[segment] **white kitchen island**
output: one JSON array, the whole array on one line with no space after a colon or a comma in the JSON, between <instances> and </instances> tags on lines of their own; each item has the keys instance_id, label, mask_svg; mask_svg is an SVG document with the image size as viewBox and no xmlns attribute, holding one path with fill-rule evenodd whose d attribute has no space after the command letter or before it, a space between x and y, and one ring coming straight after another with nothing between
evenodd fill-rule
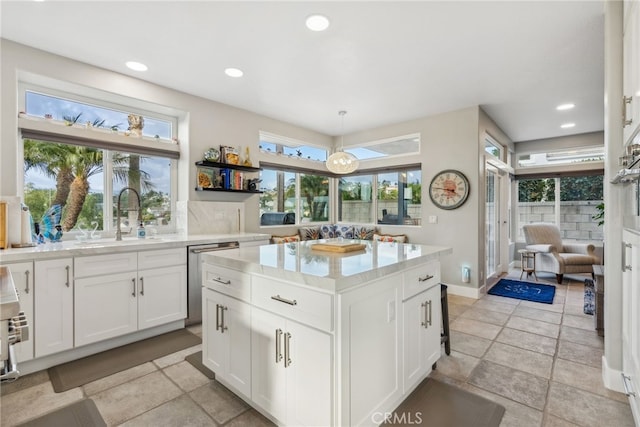
<instances>
[{"instance_id":1,"label":"white kitchen island","mask_svg":"<svg viewBox=\"0 0 640 427\"><path fill-rule=\"evenodd\" d=\"M216 379L228 387L262 413L280 425L375 425L383 422L386 414L394 410L429 373L440 356L441 313L440 298L440 257L452 252L451 248L421 245L368 241L349 241L364 244L364 249L343 254L313 250L314 240L304 242L250 247L206 254L203 259L203 363L216 373Z\"/></svg>"}]
</instances>

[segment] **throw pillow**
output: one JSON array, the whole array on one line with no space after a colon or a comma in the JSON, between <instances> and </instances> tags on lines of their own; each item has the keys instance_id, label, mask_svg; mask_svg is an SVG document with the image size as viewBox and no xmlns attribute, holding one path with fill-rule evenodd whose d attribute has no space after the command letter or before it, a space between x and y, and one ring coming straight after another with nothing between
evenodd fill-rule
<instances>
[{"instance_id":1,"label":"throw pillow","mask_svg":"<svg viewBox=\"0 0 640 427\"><path fill-rule=\"evenodd\" d=\"M327 225L322 225L320 228L320 238L323 239L330 239L338 237L336 233L337 229L337 226L333 224L325 224Z\"/></svg>"},{"instance_id":2,"label":"throw pillow","mask_svg":"<svg viewBox=\"0 0 640 427\"><path fill-rule=\"evenodd\" d=\"M373 240L376 241L388 242L407 243L408 239L408 238L405 234L398 235L380 234L374 233L373 236Z\"/></svg>"},{"instance_id":3,"label":"throw pillow","mask_svg":"<svg viewBox=\"0 0 640 427\"><path fill-rule=\"evenodd\" d=\"M299 228L299 232L300 240L316 240L320 239L320 229L319 225L314 227L301 227Z\"/></svg>"},{"instance_id":4,"label":"throw pillow","mask_svg":"<svg viewBox=\"0 0 640 427\"><path fill-rule=\"evenodd\" d=\"M275 244L286 243L297 242L301 241L299 235L291 235L289 236L272 236L271 238L271 242Z\"/></svg>"},{"instance_id":5,"label":"throw pillow","mask_svg":"<svg viewBox=\"0 0 640 427\"><path fill-rule=\"evenodd\" d=\"M334 237L341 237L347 239L353 239L354 237L354 227L351 225L341 225L339 224L335 226L336 228L335 232L336 236Z\"/></svg>"},{"instance_id":6,"label":"throw pillow","mask_svg":"<svg viewBox=\"0 0 640 427\"><path fill-rule=\"evenodd\" d=\"M354 229L353 238L363 240L372 240L375 232L375 228L364 226L354 226Z\"/></svg>"}]
</instances>

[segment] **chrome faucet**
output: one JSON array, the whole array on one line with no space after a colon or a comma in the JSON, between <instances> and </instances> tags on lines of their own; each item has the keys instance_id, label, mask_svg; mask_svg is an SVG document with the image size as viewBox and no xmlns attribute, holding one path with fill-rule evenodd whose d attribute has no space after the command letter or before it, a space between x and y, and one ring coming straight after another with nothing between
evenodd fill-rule
<instances>
[{"instance_id":1,"label":"chrome faucet","mask_svg":"<svg viewBox=\"0 0 640 427\"><path fill-rule=\"evenodd\" d=\"M118 196L117 203L117 213L116 236L116 241L122 241L122 235L120 219L121 201L121 197L125 190L129 190L133 192L137 196L138 204L138 219L137 217L138 222L142 222L141 205L141 201L139 193L133 188L129 187L124 187L120 192Z\"/></svg>"}]
</instances>

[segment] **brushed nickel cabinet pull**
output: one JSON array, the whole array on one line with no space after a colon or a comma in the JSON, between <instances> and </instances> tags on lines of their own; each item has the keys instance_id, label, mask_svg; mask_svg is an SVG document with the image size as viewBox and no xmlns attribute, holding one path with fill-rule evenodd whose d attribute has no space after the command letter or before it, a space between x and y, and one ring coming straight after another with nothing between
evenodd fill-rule
<instances>
[{"instance_id":1,"label":"brushed nickel cabinet pull","mask_svg":"<svg viewBox=\"0 0 640 427\"><path fill-rule=\"evenodd\" d=\"M220 328L220 305L218 304L216 304L216 330L217 332Z\"/></svg>"},{"instance_id":2,"label":"brushed nickel cabinet pull","mask_svg":"<svg viewBox=\"0 0 640 427\"><path fill-rule=\"evenodd\" d=\"M132 283L132 294L131 294L134 298L136 295L136 279L134 278L131 279Z\"/></svg>"},{"instance_id":3,"label":"brushed nickel cabinet pull","mask_svg":"<svg viewBox=\"0 0 640 427\"><path fill-rule=\"evenodd\" d=\"M429 280L435 277L435 276L427 274L424 278L419 277L418 280L420 282L424 282Z\"/></svg>"},{"instance_id":4,"label":"brushed nickel cabinet pull","mask_svg":"<svg viewBox=\"0 0 640 427\"><path fill-rule=\"evenodd\" d=\"M288 331L285 335L284 346L284 366L285 368L291 365L292 361L290 358L290 345L291 335Z\"/></svg>"},{"instance_id":5,"label":"brushed nickel cabinet pull","mask_svg":"<svg viewBox=\"0 0 640 427\"><path fill-rule=\"evenodd\" d=\"M426 302L422 302L421 305L423 317L422 316L421 326L427 328L427 314L426 309L427 305Z\"/></svg>"},{"instance_id":6,"label":"brushed nickel cabinet pull","mask_svg":"<svg viewBox=\"0 0 640 427\"><path fill-rule=\"evenodd\" d=\"M623 381L623 384L626 396L631 396L635 397L636 396L636 392L632 390L631 386L630 385L631 381L631 377L626 375L623 373L621 373Z\"/></svg>"},{"instance_id":7,"label":"brushed nickel cabinet pull","mask_svg":"<svg viewBox=\"0 0 640 427\"><path fill-rule=\"evenodd\" d=\"M140 284L140 295L144 295L144 281L143 277L141 277L139 278Z\"/></svg>"},{"instance_id":8,"label":"brushed nickel cabinet pull","mask_svg":"<svg viewBox=\"0 0 640 427\"><path fill-rule=\"evenodd\" d=\"M628 271L632 271L632 266L629 264L627 264L626 255L626 249L628 248L632 248L631 244L626 242L622 242L622 272Z\"/></svg>"},{"instance_id":9,"label":"brushed nickel cabinet pull","mask_svg":"<svg viewBox=\"0 0 640 427\"><path fill-rule=\"evenodd\" d=\"M66 265L68 266L65 266L66 274L66 284L65 282L66 287L70 287L70 266Z\"/></svg>"},{"instance_id":10,"label":"brushed nickel cabinet pull","mask_svg":"<svg viewBox=\"0 0 640 427\"><path fill-rule=\"evenodd\" d=\"M231 281L229 280L225 281L220 277L216 277L218 278L214 278L213 280L219 283L226 285L230 285L231 283Z\"/></svg>"},{"instance_id":11,"label":"brushed nickel cabinet pull","mask_svg":"<svg viewBox=\"0 0 640 427\"><path fill-rule=\"evenodd\" d=\"M279 294L275 296L271 296L271 299L290 305L297 305L297 300L290 300L283 298L282 298Z\"/></svg>"},{"instance_id":12,"label":"brushed nickel cabinet pull","mask_svg":"<svg viewBox=\"0 0 640 427\"><path fill-rule=\"evenodd\" d=\"M428 326L432 326L432 300L430 300L427 302L428 310L428 318L427 322Z\"/></svg>"},{"instance_id":13,"label":"brushed nickel cabinet pull","mask_svg":"<svg viewBox=\"0 0 640 427\"><path fill-rule=\"evenodd\" d=\"M632 118L628 119L627 116L628 105L630 105L633 99L632 95L628 97L627 96L623 96L623 127L625 127L632 124L633 120Z\"/></svg>"},{"instance_id":14,"label":"brushed nickel cabinet pull","mask_svg":"<svg viewBox=\"0 0 640 427\"><path fill-rule=\"evenodd\" d=\"M29 282L30 272L31 271L27 270L25 272L25 285L26 285L25 289L25 293L28 294L30 290L29 287Z\"/></svg>"},{"instance_id":15,"label":"brushed nickel cabinet pull","mask_svg":"<svg viewBox=\"0 0 640 427\"><path fill-rule=\"evenodd\" d=\"M282 360L281 345L282 330L278 328L278 329L275 330L275 361L276 365L280 361Z\"/></svg>"},{"instance_id":16,"label":"brushed nickel cabinet pull","mask_svg":"<svg viewBox=\"0 0 640 427\"><path fill-rule=\"evenodd\" d=\"M227 309L227 307L225 306L220 306L221 316L221 320L220 327L221 333L225 333L223 332L228 329L225 325L225 321L224 314Z\"/></svg>"}]
</instances>

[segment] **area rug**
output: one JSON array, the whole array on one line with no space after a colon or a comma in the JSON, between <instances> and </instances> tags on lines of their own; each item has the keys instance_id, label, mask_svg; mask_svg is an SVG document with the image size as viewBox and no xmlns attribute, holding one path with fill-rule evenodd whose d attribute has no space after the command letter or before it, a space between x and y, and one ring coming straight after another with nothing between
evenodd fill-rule
<instances>
[{"instance_id":1,"label":"area rug","mask_svg":"<svg viewBox=\"0 0 640 427\"><path fill-rule=\"evenodd\" d=\"M584 306L583 310L584 314L594 315L595 309L595 293L594 284L593 280L589 279L585 279L584 284Z\"/></svg>"},{"instance_id":2,"label":"area rug","mask_svg":"<svg viewBox=\"0 0 640 427\"><path fill-rule=\"evenodd\" d=\"M88 383L170 354L201 343L201 338L185 329L181 329L119 347L80 359L49 368L48 372L55 392L62 392Z\"/></svg>"},{"instance_id":3,"label":"area rug","mask_svg":"<svg viewBox=\"0 0 640 427\"><path fill-rule=\"evenodd\" d=\"M457 387L431 378L426 378L401 404L392 414L386 415L386 420L371 420L382 426L399 426L416 425L438 427L495 427L499 426L505 411L504 407L485 398Z\"/></svg>"},{"instance_id":4,"label":"area rug","mask_svg":"<svg viewBox=\"0 0 640 427\"><path fill-rule=\"evenodd\" d=\"M185 361L189 362L193 366L201 372L210 379L214 379L215 375L213 371L206 367L202 362L202 351L197 352L185 357Z\"/></svg>"},{"instance_id":5,"label":"area rug","mask_svg":"<svg viewBox=\"0 0 640 427\"><path fill-rule=\"evenodd\" d=\"M50 427L54 426L75 427L88 427L86 426L98 427L107 426L92 399L84 399L27 422L18 425L22 427Z\"/></svg>"},{"instance_id":6,"label":"area rug","mask_svg":"<svg viewBox=\"0 0 640 427\"><path fill-rule=\"evenodd\" d=\"M502 279L492 287L488 292L488 294L536 302L550 304L552 305L556 289L555 286L535 283L504 279Z\"/></svg>"}]
</instances>

